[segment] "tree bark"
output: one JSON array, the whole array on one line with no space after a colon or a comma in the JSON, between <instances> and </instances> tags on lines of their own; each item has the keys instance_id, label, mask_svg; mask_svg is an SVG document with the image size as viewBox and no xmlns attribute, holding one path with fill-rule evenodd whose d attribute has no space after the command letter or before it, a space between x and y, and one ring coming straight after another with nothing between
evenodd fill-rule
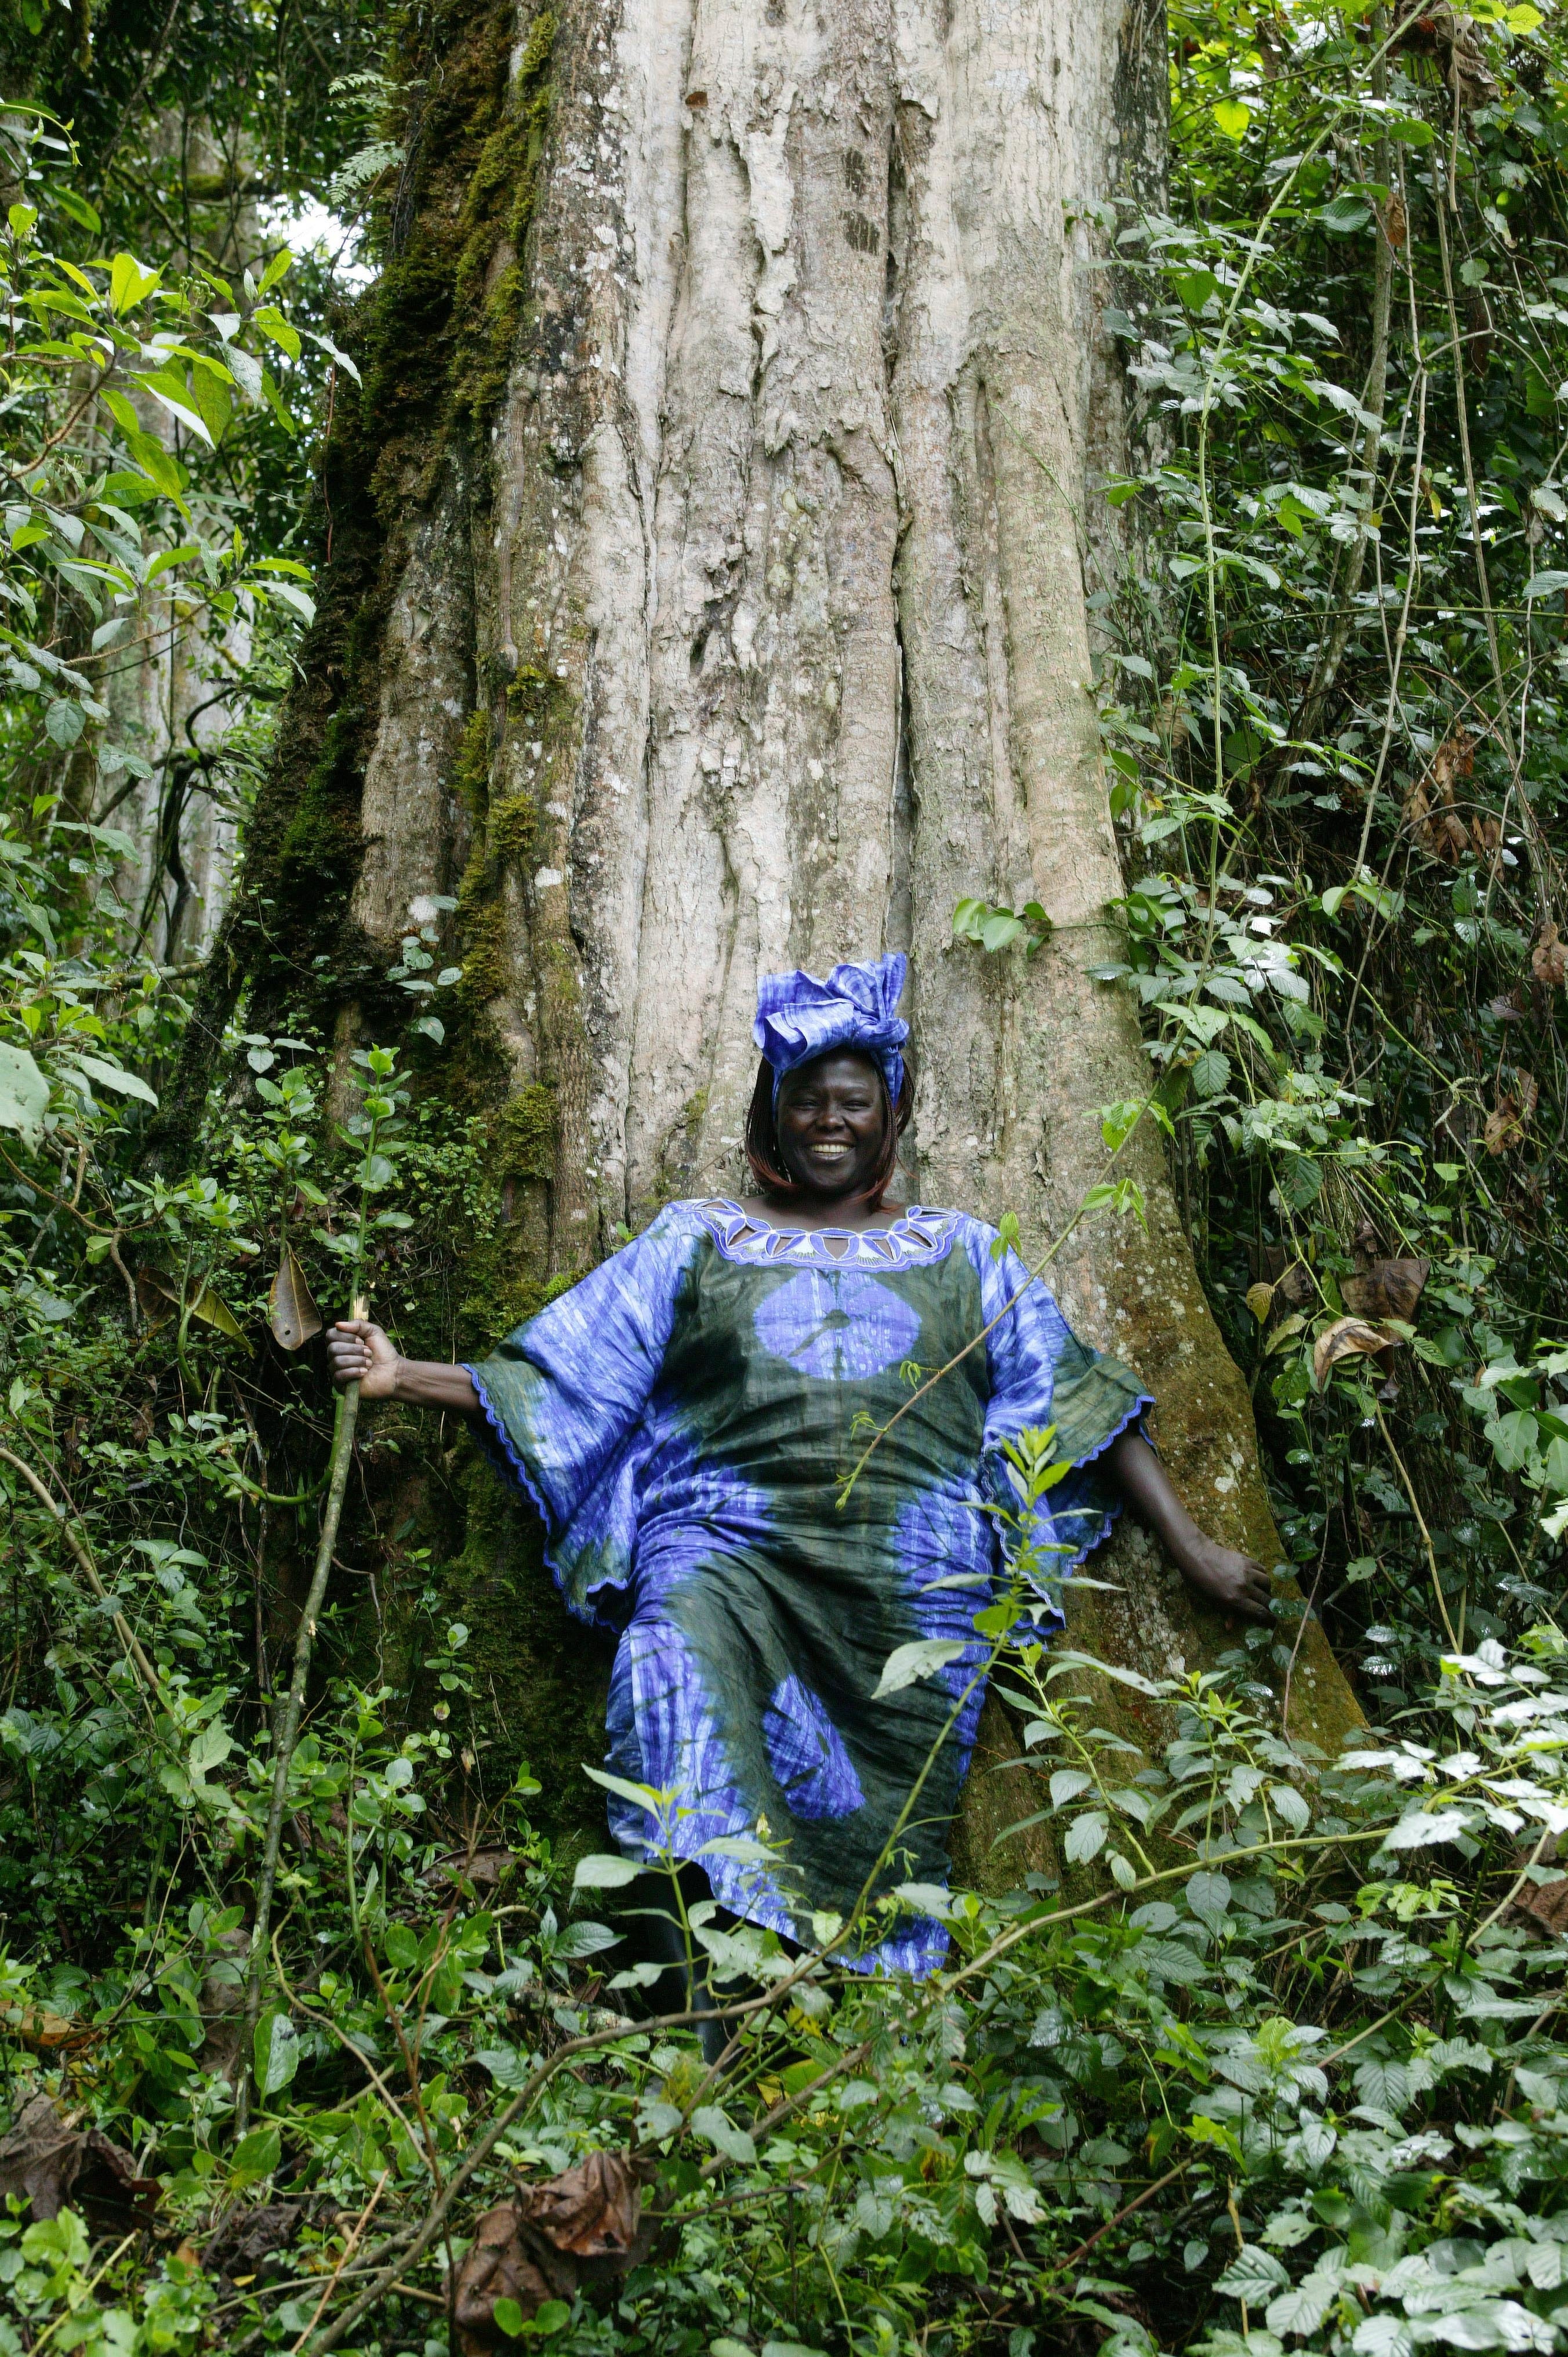
<instances>
[{"instance_id":1,"label":"tree bark","mask_svg":"<svg viewBox=\"0 0 1568 2357\"><path fill-rule=\"evenodd\" d=\"M264 975L308 903L317 926L351 850L348 940L384 969L414 903L455 889L466 1014L450 1073L481 1103L551 1108L553 1153L511 1195L507 1286L581 1270L672 1194L737 1188L757 973L909 949L918 1110L908 1153L911 1195L1018 1220L1036 1250L1068 1221L1103 1165L1098 1108L1147 1092L1150 1071L1129 999L1089 974L1116 950L1106 905L1122 889L1097 748L1088 589L1117 559L1100 476L1126 452L1123 382L1098 318L1106 283L1093 208L1155 190L1164 140L1165 24L1152 0L565 0L553 16L448 14L440 74L428 59L412 231L372 300L365 397L326 457L336 546L313 657L252 858L267 930L237 912L212 989ZM1157 1440L1197 1519L1271 1563L1278 1558L1245 1385L1209 1314L1155 1138L1131 1148L1149 1223L1089 1222L1052 1275L1078 1329L1133 1361L1158 1397ZM1121 1590L1073 1609L1076 1639L1153 1674L1210 1663L1233 1639L1133 1537L1098 1566ZM1044 902L1057 931L1037 959L990 958L951 938L952 906L962 894ZM1331 1751L1359 1714L1315 1622L1293 1676L1293 1727ZM1004 1774L972 1785L960 1864L989 1879L992 1834L1012 1815ZM1155 1739L1111 1689L1105 1722ZM1008 1749L993 1717L982 1752Z\"/></svg>"}]
</instances>

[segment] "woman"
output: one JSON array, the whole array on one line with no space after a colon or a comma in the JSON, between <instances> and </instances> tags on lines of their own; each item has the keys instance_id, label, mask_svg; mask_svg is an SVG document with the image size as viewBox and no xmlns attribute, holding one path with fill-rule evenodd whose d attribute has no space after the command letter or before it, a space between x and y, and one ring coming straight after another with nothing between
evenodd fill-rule
<instances>
[{"instance_id":1,"label":"woman","mask_svg":"<svg viewBox=\"0 0 1568 2357\"><path fill-rule=\"evenodd\" d=\"M1227 1610L1266 1620L1270 1586L1262 1567L1197 1531L1138 1426L1150 1398L1128 1368L1077 1341L1048 1293L990 1228L962 1213L885 1204L910 1103L897 1013L907 961L892 955L873 965L840 964L824 983L800 973L763 978L755 1035L762 1055L746 1141L757 1194L670 1203L644 1232L472 1367L404 1361L377 1326L348 1320L328 1337L336 1381L360 1380L362 1394L459 1409L478 1418L547 1523L547 1556L570 1610L620 1631L609 1706L609 1770L662 1796L653 1811L614 1793L610 1829L628 1856L695 1860L733 1913L810 1943L813 1911L847 1915L867 1887L945 1882L948 1840L980 1714L985 1647L972 1622L1022 1534L1003 1444L1054 1425L1049 1458L1073 1467L1032 1512L1041 1628L1062 1626L1056 1583L1102 1537L1123 1499L1155 1533L1192 1587ZM929 1972L945 1953L946 1932L933 1919L909 1916L857 1962ZM888 1656L922 1637L961 1647L937 1674L876 1696ZM841 1504L845 1479L878 1430L882 1435Z\"/></svg>"}]
</instances>

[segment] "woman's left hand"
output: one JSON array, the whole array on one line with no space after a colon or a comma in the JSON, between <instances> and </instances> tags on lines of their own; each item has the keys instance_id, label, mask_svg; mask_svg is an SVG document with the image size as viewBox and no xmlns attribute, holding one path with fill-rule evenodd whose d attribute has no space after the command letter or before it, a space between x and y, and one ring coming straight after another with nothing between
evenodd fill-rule
<instances>
[{"instance_id":1,"label":"woman's left hand","mask_svg":"<svg viewBox=\"0 0 1568 2357\"><path fill-rule=\"evenodd\" d=\"M1267 1573L1257 1561L1200 1535L1196 1544L1184 1547L1176 1557L1183 1576L1192 1589L1222 1610L1234 1613L1256 1624L1268 1625L1272 1620L1272 1586Z\"/></svg>"}]
</instances>

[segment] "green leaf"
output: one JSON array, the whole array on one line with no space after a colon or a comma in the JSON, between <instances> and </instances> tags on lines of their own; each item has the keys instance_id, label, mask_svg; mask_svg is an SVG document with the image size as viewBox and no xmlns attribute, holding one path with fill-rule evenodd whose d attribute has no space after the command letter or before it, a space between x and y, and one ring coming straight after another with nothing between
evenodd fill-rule
<instances>
[{"instance_id":1,"label":"green leaf","mask_svg":"<svg viewBox=\"0 0 1568 2357\"><path fill-rule=\"evenodd\" d=\"M58 698L50 702L45 715L45 729L50 739L63 749L69 749L78 742L83 732L85 722L81 706L74 699Z\"/></svg>"},{"instance_id":2,"label":"green leaf","mask_svg":"<svg viewBox=\"0 0 1568 2357\"><path fill-rule=\"evenodd\" d=\"M1256 2244L1244 2246L1218 2281L1216 2289L1233 2298L1257 2305L1289 2284L1289 2275L1278 2257Z\"/></svg>"},{"instance_id":3,"label":"green leaf","mask_svg":"<svg viewBox=\"0 0 1568 2357\"><path fill-rule=\"evenodd\" d=\"M153 375L138 375L133 381L164 407L172 416L210 447L214 447L213 436L206 422L191 404L191 396L186 385L167 371Z\"/></svg>"},{"instance_id":4,"label":"green leaf","mask_svg":"<svg viewBox=\"0 0 1568 2357\"><path fill-rule=\"evenodd\" d=\"M585 1764L582 1771L601 1787L641 1810L656 1816L660 1813L664 1804L660 1793L653 1787L633 1783L607 1770Z\"/></svg>"},{"instance_id":5,"label":"green leaf","mask_svg":"<svg viewBox=\"0 0 1568 2357\"><path fill-rule=\"evenodd\" d=\"M692 2115L691 2126L693 2132L702 2136L726 2157L739 2163L748 2165L757 2161L757 2148L750 2135L732 2125L724 2112L715 2105L699 2107Z\"/></svg>"},{"instance_id":6,"label":"green leaf","mask_svg":"<svg viewBox=\"0 0 1568 2357\"><path fill-rule=\"evenodd\" d=\"M100 1057L81 1055L75 1060L82 1071L102 1086L116 1092L145 1103L156 1109L159 1103L158 1095L145 1081Z\"/></svg>"},{"instance_id":7,"label":"green leaf","mask_svg":"<svg viewBox=\"0 0 1568 2357\"><path fill-rule=\"evenodd\" d=\"M281 2091L293 2082L299 2063L299 2040L288 2014L274 2010L267 2014L257 2023L253 2043L255 2074L258 2090L263 2100Z\"/></svg>"},{"instance_id":8,"label":"green leaf","mask_svg":"<svg viewBox=\"0 0 1568 2357\"><path fill-rule=\"evenodd\" d=\"M270 579L250 584L274 600L284 604L299 613L307 625L315 621L317 610L315 600L305 591L290 582Z\"/></svg>"},{"instance_id":9,"label":"green leaf","mask_svg":"<svg viewBox=\"0 0 1568 2357\"><path fill-rule=\"evenodd\" d=\"M301 346L299 334L280 310L269 306L258 309L252 315L252 324L292 360L296 361L300 359Z\"/></svg>"},{"instance_id":10,"label":"green leaf","mask_svg":"<svg viewBox=\"0 0 1568 2357\"><path fill-rule=\"evenodd\" d=\"M57 186L49 191L50 201L57 210L94 235L101 234L102 226L101 217L91 204L76 191L62 186Z\"/></svg>"},{"instance_id":11,"label":"green leaf","mask_svg":"<svg viewBox=\"0 0 1568 2357\"><path fill-rule=\"evenodd\" d=\"M961 1641L929 1639L917 1641L897 1647L886 1661L872 1700L881 1699L933 1675L963 1654L967 1647Z\"/></svg>"},{"instance_id":12,"label":"green leaf","mask_svg":"<svg viewBox=\"0 0 1568 2357\"><path fill-rule=\"evenodd\" d=\"M239 2142L230 2158L230 2181L232 2186L240 2188L258 2182L276 2170L281 2155L281 2136L277 2126L254 2128Z\"/></svg>"},{"instance_id":13,"label":"green leaf","mask_svg":"<svg viewBox=\"0 0 1568 2357\"><path fill-rule=\"evenodd\" d=\"M1231 1896L1231 1884L1223 1873L1201 1870L1189 1878L1186 1893L1189 1907L1199 1919L1213 1924L1222 1919L1229 1910Z\"/></svg>"},{"instance_id":14,"label":"green leaf","mask_svg":"<svg viewBox=\"0 0 1568 2357\"><path fill-rule=\"evenodd\" d=\"M258 295L264 296L285 278L293 265L294 256L290 248L285 244L275 252L269 261L259 283Z\"/></svg>"},{"instance_id":15,"label":"green leaf","mask_svg":"<svg viewBox=\"0 0 1568 2357\"><path fill-rule=\"evenodd\" d=\"M28 1150L37 1150L43 1139L43 1118L49 1102L49 1085L29 1052L0 1042L0 1127L17 1133Z\"/></svg>"},{"instance_id":16,"label":"green leaf","mask_svg":"<svg viewBox=\"0 0 1568 2357\"><path fill-rule=\"evenodd\" d=\"M1319 209L1316 220L1333 235L1351 235L1368 227L1373 218L1370 204L1360 197L1342 193Z\"/></svg>"},{"instance_id":17,"label":"green leaf","mask_svg":"<svg viewBox=\"0 0 1568 2357\"><path fill-rule=\"evenodd\" d=\"M148 564L145 576L145 584L149 585L173 567L200 556L202 552L199 544L188 543L158 553Z\"/></svg>"},{"instance_id":18,"label":"green leaf","mask_svg":"<svg viewBox=\"0 0 1568 2357\"><path fill-rule=\"evenodd\" d=\"M499 2330L509 2337L517 2337L522 2333L524 2323L523 2310L516 2299L502 2296L495 2300L492 2310L494 2324Z\"/></svg>"},{"instance_id":19,"label":"green leaf","mask_svg":"<svg viewBox=\"0 0 1568 2357\"><path fill-rule=\"evenodd\" d=\"M578 1860L574 1875L574 1889L604 1889L625 1888L647 1868L639 1861L618 1855L594 1854Z\"/></svg>"},{"instance_id":20,"label":"green leaf","mask_svg":"<svg viewBox=\"0 0 1568 2357\"><path fill-rule=\"evenodd\" d=\"M119 317L134 308L158 287L162 274L157 270L147 271L127 253L122 252L115 255L111 266L110 299L113 311Z\"/></svg>"},{"instance_id":21,"label":"green leaf","mask_svg":"<svg viewBox=\"0 0 1568 2357\"><path fill-rule=\"evenodd\" d=\"M1108 1831L1108 1820L1101 1811L1090 1811L1076 1818L1069 1828L1063 1845L1063 1854L1069 1863L1084 1864L1093 1859L1104 1846Z\"/></svg>"},{"instance_id":22,"label":"green leaf","mask_svg":"<svg viewBox=\"0 0 1568 2357\"><path fill-rule=\"evenodd\" d=\"M1246 103L1233 97L1216 102L1212 110L1213 117L1217 127L1224 136L1234 141L1240 141L1245 135L1251 120L1251 109Z\"/></svg>"}]
</instances>

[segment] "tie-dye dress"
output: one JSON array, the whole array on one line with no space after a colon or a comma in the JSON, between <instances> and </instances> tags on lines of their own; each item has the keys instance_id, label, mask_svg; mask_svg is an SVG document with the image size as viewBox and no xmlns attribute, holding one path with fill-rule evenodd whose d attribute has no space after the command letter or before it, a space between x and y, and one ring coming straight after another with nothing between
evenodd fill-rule
<instances>
[{"instance_id":1,"label":"tie-dye dress","mask_svg":"<svg viewBox=\"0 0 1568 2357\"><path fill-rule=\"evenodd\" d=\"M719 1900L737 1915L811 1943L814 1912L849 1916L864 1891L945 1882L949 1833L972 1748L988 1648L972 1625L1018 1535L1002 1443L1030 1428L1057 1427L1050 1456L1075 1467L1036 1508L1033 1556L1058 1578L1105 1534L1116 1505L1091 1463L1151 1401L1129 1369L1077 1340L1048 1292L983 1223L955 1212L909 1208L886 1231L759 1229L732 1200L673 1202L646 1231L470 1369L498 1449L545 1518L548 1561L571 1611L619 1631L609 1706L607 1767L617 1778L659 1795L652 1806L613 1794L609 1826L628 1857L698 1859ZM859 1962L926 1973L945 1953L946 1933L932 1916L905 1912ZM924 1638L962 1645L938 1673L876 1698L885 1665L897 1648ZM875 1430L890 1426L841 1507L843 1480ZM1058 1598L1047 1592L1042 1628L1061 1626ZM916 1399L924 1378L956 1358L959 1363Z\"/></svg>"}]
</instances>

